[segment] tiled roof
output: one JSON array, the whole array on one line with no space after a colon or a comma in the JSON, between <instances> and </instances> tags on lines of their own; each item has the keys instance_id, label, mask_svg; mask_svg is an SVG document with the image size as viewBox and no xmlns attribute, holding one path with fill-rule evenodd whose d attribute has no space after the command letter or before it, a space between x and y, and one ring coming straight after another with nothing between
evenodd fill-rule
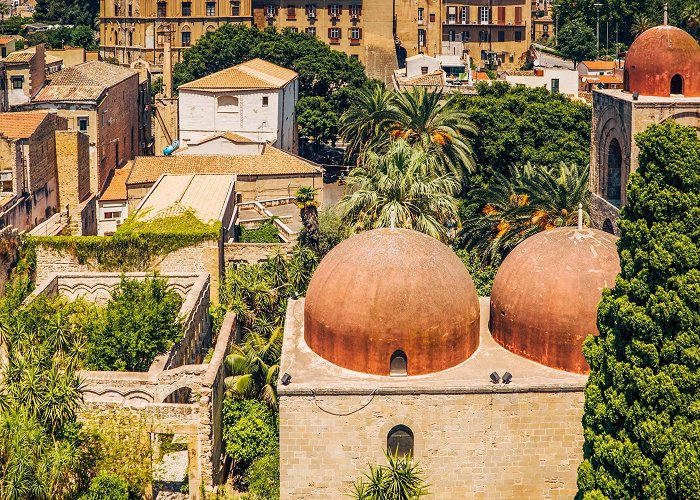
<instances>
[{"instance_id":1,"label":"tiled roof","mask_svg":"<svg viewBox=\"0 0 700 500\"><path fill-rule=\"evenodd\" d=\"M226 132L222 132L205 138L195 142L194 141L189 144L194 145L199 145L220 138L224 138L230 141L235 143L252 144L261 144L264 142L254 140L235 133L228 131Z\"/></svg>"},{"instance_id":2,"label":"tiled roof","mask_svg":"<svg viewBox=\"0 0 700 500\"><path fill-rule=\"evenodd\" d=\"M616 75L602 75L598 77L600 82L606 84L622 84L623 80L620 76Z\"/></svg>"},{"instance_id":3,"label":"tiled roof","mask_svg":"<svg viewBox=\"0 0 700 500\"><path fill-rule=\"evenodd\" d=\"M127 194L126 181L131 171L133 164L132 160L120 168L114 169L107 182L105 189L100 197L100 201L120 201L128 199Z\"/></svg>"},{"instance_id":4,"label":"tiled roof","mask_svg":"<svg viewBox=\"0 0 700 500\"><path fill-rule=\"evenodd\" d=\"M31 61L36 54L33 52L20 51L16 51L7 55L3 60L6 63L14 64L19 63L27 63Z\"/></svg>"},{"instance_id":5,"label":"tiled roof","mask_svg":"<svg viewBox=\"0 0 700 500\"><path fill-rule=\"evenodd\" d=\"M444 77L444 73L442 68L431 73L426 74L408 78L400 82L404 85L421 86L429 86L440 87L445 84Z\"/></svg>"},{"instance_id":6,"label":"tiled roof","mask_svg":"<svg viewBox=\"0 0 700 500\"><path fill-rule=\"evenodd\" d=\"M169 175L165 174L160 180L149 192L144 198L139 207L140 217L143 221L178 215L188 210L192 210L197 218L203 222L208 223L218 220L234 187L235 175L211 174Z\"/></svg>"},{"instance_id":7,"label":"tiled roof","mask_svg":"<svg viewBox=\"0 0 700 500\"><path fill-rule=\"evenodd\" d=\"M264 149L262 154L250 155L196 155L150 156L138 157L134 160L132 170L126 184L146 184L155 182L162 174L184 175L189 174L236 174L240 176L253 175L284 175L321 173L320 167L313 163L291 154L267 145Z\"/></svg>"},{"instance_id":8,"label":"tiled roof","mask_svg":"<svg viewBox=\"0 0 700 500\"><path fill-rule=\"evenodd\" d=\"M260 59L254 59L179 86L178 89L195 89L199 90L224 89L275 89L283 87L298 76L296 72Z\"/></svg>"},{"instance_id":9,"label":"tiled roof","mask_svg":"<svg viewBox=\"0 0 700 500\"><path fill-rule=\"evenodd\" d=\"M99 61L90 61L78 65L66 68L51 75L47 79L47 85L42 88L32 102L63 101L93 101L99 98L105 90L137 74L134 70Z\"/></svg>"},{"instance_id":10,"label":"tiled roof","mask_svg":"<svg viewBox=\"0 0 700 500\"><path fill-rule=\"evenodd\" d=\"M63 63L63 59L59 57L48 54L46 54L45 57L45 64L50 64Z\"/></svg>"},{"instance_id":11,"label":"tiled roof","mask_svg":"<svg viewBox=\"0 0 700 500\"><path fill-rule=\"evenodd\" d=\"M0 136L15 140L20 139L25 139L30 137L49 114L47 111L27 111L23 112L10 112L0 113Z\"/></svg>"},{"instance_id":12,"label":"tiled roof","mask_svg":"<svg viewBox=\"0 0 700 500\"><path fill-rule=\"evenodd\" d=\"M0 36L0 44L6 44L10 42L14 39L14 37L2 36Z\"/></svg>"},{"instance_id":13,"label":"tiled roof","mask_svg":"<svg viewBox=\"0 0 700 500\"><path fill-rule=\"evenodd\" d=\"M584 64L588 69L593 70L610 70L615 69L615 61L583 61L582 64Z\"/></svg>"}]
</instances>

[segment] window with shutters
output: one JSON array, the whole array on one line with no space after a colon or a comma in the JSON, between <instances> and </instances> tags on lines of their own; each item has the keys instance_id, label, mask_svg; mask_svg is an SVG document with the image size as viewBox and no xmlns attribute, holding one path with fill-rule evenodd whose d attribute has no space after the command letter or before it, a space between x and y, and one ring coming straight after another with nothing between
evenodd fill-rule
<instances>
[{"instance_id":1,"label":"window with shutters","mask_svg":"<svg viewBox=\"0 0 700 500\"><path fill-rule=\"evenodd\" d=\"M456 24L457 8L454 6L448 6L447 9L447 23L450 24Z\"/></svg>"},{"instance_id":2,"label":"window with shutters","mask_svg":"<svg viewBox=\"0 0 700 500\"><path fill-rule=\"evenodd\" d=\"M266 5L265 9L265 13L267 18L274 18L276 15L276 6L274 5Z\"/></svg>"},{"instance_id":3,"label":"window with shutters","mask_svg":"<svg viewBox=\"0 0 700 500\"><path fill-rule=\"evenodd\" d=\"M361 15L361 5L350 5L349 10L351 18L356 19L360 17Z\"/></svg>"},{"instance_id":4,"label":"window with shutters","mask_svg":"<svg viewBox=\"0 0 700 500\"><path fill-rule=\"evenodd\" d=\"M328 6L329 15L333 18L339 18L341 13L341 6L338 4L332 4Z\"/></svg>"},{"instance_id":5,"label":"window with shutters","mask_svg":"<svg viewBox=\"0 0 700 500\"><path fill-rule=\"evenodd\" d=\"M233 0L231 3L231 15L234 16L239 16L240 14L240 0Z\"/></svg>"},{"instance_id":6,"label":"window with shutters","mask_svg":"<svg viewBox=\"0 0 700 500\"><path fill-rule=\"evenodd\" d=\"M516 7L515 10L515 24L519 25L523 24L522 13L522 7Z\"/></svg>"},{"instance_id":7,"label":"window with shutters","mask_svg":"<svg viewBox=\"0 0 700 500\"><path fill-rule=\"evenodd\" d=\"M351 42L355 42L359 45L359 42L362 37L362 32L361 28L355 27L351 28L350 29L350 38Z\"/></svg>"},{"instance_id":8,"label":"window with shutters","mask_svg":"<svg viewBox=\"0 0 700 500\"><path fill-rule=\"evenodd\" d=\"M426 45L426 30L424 29L419 29L418 32L418 46L421 47L425 47Z\"/></svg>"},{"instance_id":9,"label":"window with shutters","mask_svg":"<svg viewBox=\"0 0 700 500\"><path fill-rule=\"evenodd\" d=\"M464 6L460 8L460 22L463 24L467 24L469 21L469 7L465 6Z\"/></svg>"},{"instance_id":10,"label":"window with shutters","mask_svg":"<svg viewBox=\"0 0 700 500\"><path fill-rule=\"evenodd\" d=\"M306 34L312 36L316 36L316 28L314 27L309 27L305 29Z\"/></svg>"},{"instance_id":11,"label":"window with shutters","mask_svg":"<svg viewBox=\"0 0 700 500\"><path fill-rule=\"evenodd\" d=\"M506 8L504 7L498 7L497 12L497 23L503 25L501 24L505 24L506 14Z\"/></svg>"},{"instance_id":12,"label":"window with shutters","mask_svg":"<svg viewBox=\"0 0 700 500\"><path fill-rule=\"evenodd\" d=\"M308 4L305 6L306 16L310 19L315 19L317 15L317 9L315 4Z\"/></svg>"},{"instance_id":13,"label":"window with shutters","mask_svg":"<svg viewBox=\"0 0 700 500\"><path fill-rule=\"evenodd\" d=\"M341 29L336 27L332 28L329 28L329 38L331 41L331 43L338 43L341 37Z\"/></svg>"},{"instance_id":14,"label":"window with shutters","mask_svg":"<svg viewBox=\"0 0 700 500\"><path fill-rule=\"evenodd\" d=\"M489 7L481 6L483 7L479 7L479 15L480 23L483 24L488 24L490 21L490 14Z\"/></svg>"}]
</instances>

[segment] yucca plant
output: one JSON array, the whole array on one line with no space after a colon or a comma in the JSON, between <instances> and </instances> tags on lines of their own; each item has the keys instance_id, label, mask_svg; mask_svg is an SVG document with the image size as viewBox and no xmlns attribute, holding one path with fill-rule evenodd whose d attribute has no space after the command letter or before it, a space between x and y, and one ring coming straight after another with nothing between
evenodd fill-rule
<instances>
[{"instance_id":1,"label":"yucca plant","mask_svg":"<svg viewBox=\"0 0 700 500\"><path fill-rule=\"evenodd\" d=\"M396 453L385 453L387 465L369 465L369 472L365 473L363 478L353 483L353 491L350 496L356 500L417 500L424 496L429 494L422 469L412 459L409 455L401 456Z\"/></svg>"}]
</instances>

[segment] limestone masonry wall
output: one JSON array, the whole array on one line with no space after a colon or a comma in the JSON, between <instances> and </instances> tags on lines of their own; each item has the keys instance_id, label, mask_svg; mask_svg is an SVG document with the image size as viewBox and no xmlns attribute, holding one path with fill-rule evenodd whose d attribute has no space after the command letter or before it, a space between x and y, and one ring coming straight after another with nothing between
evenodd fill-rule
<instances>
[{"instance_id":1,"label":"limestone masonry wall","mask_svg":"<svg viewBox=\"0 0 700 500\"><path fill-rule=\"evenodd\" d=\"M430 499L571 499L576 493L576 471L581 460L583 440L581 422L584 396L581 390L573 392L527 392L507 393L384 395L300 395L280 397L280 444L281 498L286 500L342 498L352 491L352 483L368 471L367 457L375 463L385 463L383 453L387 445L387 434L395 425L406 424L414 433L414 457L428 472Z\"/></svg>"}]
</instances>

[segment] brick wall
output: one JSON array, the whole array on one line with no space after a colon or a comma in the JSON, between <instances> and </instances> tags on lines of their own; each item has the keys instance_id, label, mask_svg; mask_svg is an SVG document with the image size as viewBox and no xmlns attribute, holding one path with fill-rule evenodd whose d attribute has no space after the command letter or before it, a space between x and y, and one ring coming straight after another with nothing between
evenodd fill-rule
<instances>
[{"instance_id":1,"label":"brick wall","mask_svg":"<svg viewBox=\"0 0 700 500\"><path fill-rule=\"evenodd\" d=\"M407 425L414 433L414 457L426 472L431 499L525 499L530 498L571 499L576 491L576 470L582 458L582 427L583 391L557 392L555 388L550 392L446 394L358 395L280 396L280 443L281 499L317 499L342 498L351 492L352 483L368 471L367 461L385 463L383 453L387 445L387 434L394 425Z\"/></svg>"}]
</instances>

